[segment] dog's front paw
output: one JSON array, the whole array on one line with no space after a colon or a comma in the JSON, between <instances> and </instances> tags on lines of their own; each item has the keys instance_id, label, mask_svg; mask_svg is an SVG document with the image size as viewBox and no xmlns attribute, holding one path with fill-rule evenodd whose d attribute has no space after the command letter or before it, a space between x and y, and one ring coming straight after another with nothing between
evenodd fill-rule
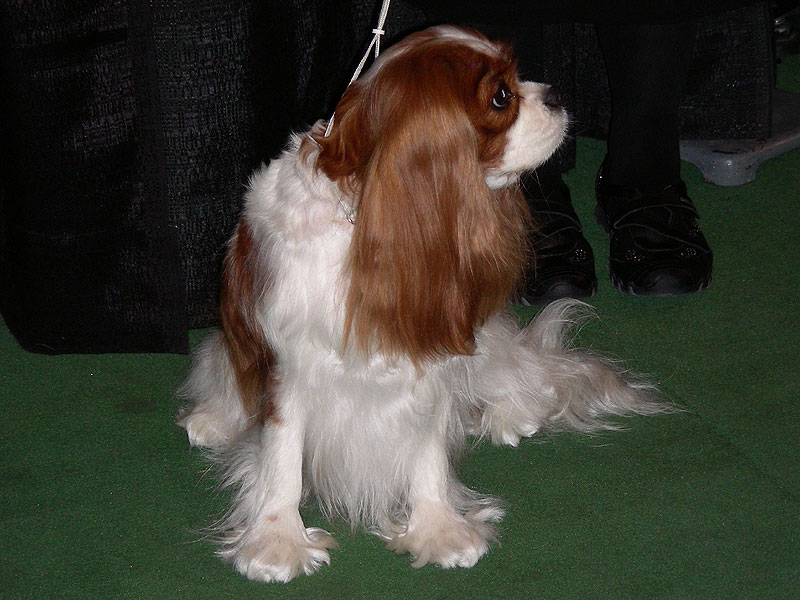
<instances>
[{"instance_id":1,"label":"dog's front paw","mask_svg":"<svg viewBox=\"0 0 800 600\"><path fill-rule=\"evenodd\" d=\"M236 570L250 579L257 581L286 583L301 574L311 575L324 564L330 564L330 557L328 551L338 549L338 542L324 530L317 528L310 528L295 532L270 533L244 545L231 557Z\"/></svg>"},{"instance_id":2,"label":"dog's front paw","mask_svg":"<svg viewBox=\"0 0 800 600\"><path fill-rule=\"evenodd\" d=\"M471 567L488 551L490 543L496 538L495 530L487 521L499 520L502 516L502 511L492 509L462 516L451 510L437 509L427 511L424 515L414 515L405 529L388 537L387 548L400 554L409 553L415 558L412 567L418 568L430 563L439 565L444 568Z\"/></svg>"}]
</instances>

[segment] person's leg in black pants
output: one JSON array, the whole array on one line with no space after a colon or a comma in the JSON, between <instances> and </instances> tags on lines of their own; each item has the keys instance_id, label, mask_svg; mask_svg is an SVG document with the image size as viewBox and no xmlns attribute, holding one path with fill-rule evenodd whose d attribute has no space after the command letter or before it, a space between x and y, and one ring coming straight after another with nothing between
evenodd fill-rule
<instances>
[{"instance_id":1,"label":"person's leg in black pants","mask_svg":"<svg viewBox=\"0 0 800 600\"><path fill-rule=\"evenodd\" d=\"M712 253L697 225L697 213L680 178L680 104L692 55L696 24L691 23L644 25L602 24L597 27L611 90L612 114L607 144L607 155L598 178L596 214L600 223L611 232L610 265L611 277L615 286L625 293L657 296L691 293L705 288L711 280Z\"/></svg>"},{"instance_id":2,"label":"person's leg in black pants","mask_svg":"<svg viewBox=\"0 0 800 600\"><path fill-rule=\"evenodd\" d=\"M541 304L563 297L583 298L591 296L597 289L593 252L583 235L580 222L572 206L570 192L563 181L559 161L554 157L535 171L522 175L521 186L532 213L534 228L531 234L531 256L525 276L524 287L521 292L521 300L529 304ZM513 42L521 79L545 83L543 37L542 26L534 24L521 28L506 28L489 34Z\"/></svg>"},{"instance_id":3,"label":"person's leg in black pants","mask_svg":"<svg viewBox=\"0 0 800 600\"><path fill-rule=\"evenodd\" d=\"M608 153L604 166L604 175L608 183L636 186L643 190L674 183L680 179L679 137L680 133L679 110L691 58L696 26L692 22L666 25L598 25L596 28L603 53L612 99L612 115L607 143Z\"/></svg>"},{"instance_id":4,"label":"person's leg in black pants","mask_svg":"<svg viewBox=\"0 0 800 600\"><path fill-rule=\"evenodd\" d=\"M655 296L683 294L705 289L711 278L712 254L697 224L698 215L680 178L680 104L692 55L696 26L693 22L655 25L599 24L597 28L606 65L612 100L612 116L607 143L607 155L598 178L596 215L600 224L611 231L610 266L612 283L624 293ZM532 235L536 259L528 273L524 297L530 303L543 303L562 296L583 297L592 294L596 285L591 252L570 203L569 193L552 165L546 165L537 172L523 178L523 186L539 227ZM541 49L534 41L519 41L520 66L524 76L540 78Z\"/></svg>"}]
</instances>

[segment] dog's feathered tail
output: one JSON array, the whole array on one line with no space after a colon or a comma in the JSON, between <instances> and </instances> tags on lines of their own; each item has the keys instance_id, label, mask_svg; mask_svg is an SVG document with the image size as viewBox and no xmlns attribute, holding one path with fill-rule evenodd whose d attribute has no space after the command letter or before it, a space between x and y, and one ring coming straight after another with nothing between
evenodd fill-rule
<instances>
[{"instance_id":1,"label":"dog's feathered tail","mask_svg":"<svg viewBox=\"0 0 800 600\"><path fill-rule=\"evenodd\" d=\"M541 431L574 430L587 433L603 429L618 429L622 425L611 417L634 414L647 415L677 411L676 407L661 398L654 385L637 375L625 370L617 363L587 350L573 348L572 341L579 327L593 312L590 306L577 300L565 299L548 304L526 327L519 328L510 318L502 318L486 326L480 341L477 360L468 367L468 394L481 411L479 433L489 436L494 443L516 445L520 439Z\"/></svg>"}]
</instances>

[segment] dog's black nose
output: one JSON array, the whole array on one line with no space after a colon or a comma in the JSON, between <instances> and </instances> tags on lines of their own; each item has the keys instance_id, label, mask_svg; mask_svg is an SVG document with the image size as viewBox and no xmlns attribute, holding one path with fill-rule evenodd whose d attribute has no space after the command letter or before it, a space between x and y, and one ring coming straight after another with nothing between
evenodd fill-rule
<instances>
[{"instance_id":1,"label":"dog's black nose","mask_svg":"<svg viewBox=\"0 0 800 600\"><path fill-rule=\"evenodd\" d=\"M562 105L562 100L559 94L554 88L550 87L547 91L544 98L543 102L548 108L553 109L559 109Z\"/></svg>"}]
</instances>

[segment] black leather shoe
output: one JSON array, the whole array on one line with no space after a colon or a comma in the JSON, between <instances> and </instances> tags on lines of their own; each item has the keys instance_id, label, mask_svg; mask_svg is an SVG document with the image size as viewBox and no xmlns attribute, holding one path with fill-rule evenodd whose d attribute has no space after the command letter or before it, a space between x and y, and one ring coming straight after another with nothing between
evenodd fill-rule
<instances>
[{"instance_id":1,"label":"black leather shoe","mask_svg":"<svg viewBox=\"0 0 800 600\"><path fill-rule=\"evenodd\" d=\"M607 184L603 179L602 168L596 180L597 206L595 212L596 221L610 234L610 269L611 281L616 288L626 294L646 296L668 296L694 293L708 288L711 278L713 254L698 224L699 215L688 196L685 184L681 181L652 193L643 193L634 187Z\"/></svg>"},{"instance_id":2,"label":"black leather shoe","mask_svg":"<svg viewBox=\"0 0 800 600\"><path fill-rule=\"evenodd\" d=\"M528 305L543 304L562 297L583 298L592 296L597 288L593 252L583 235L580 222L571 204L570 192L565 184L561 183L544 197L540 194L532 193L535 185L522 186L531 209L535 229L531 234L533 258L526 272L524 288L520 300Z\"/></svg>"}]
</instances>

